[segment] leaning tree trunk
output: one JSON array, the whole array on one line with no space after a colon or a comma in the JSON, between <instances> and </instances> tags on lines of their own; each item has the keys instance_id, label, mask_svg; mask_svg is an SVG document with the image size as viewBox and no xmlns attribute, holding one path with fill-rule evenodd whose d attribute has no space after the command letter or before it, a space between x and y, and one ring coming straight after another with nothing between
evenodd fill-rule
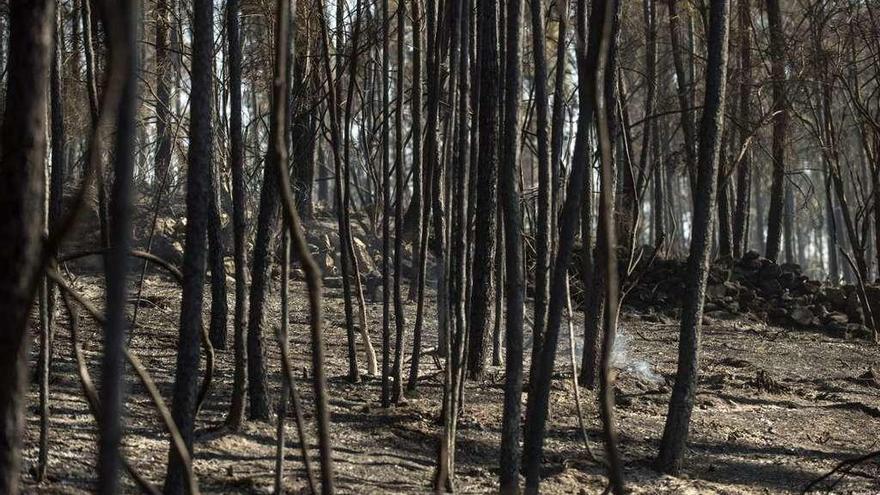
<instances>
[{"instance_id":1,"label":"leaning tree trunk","mask_svg":"<svg viewBox=\"0 0 880 495\"><path fill-rule=\"evenodd\" d=\"M711 3L708 32L708 64L706 72L706 87L698 153L699 169L697 179L690 252L686 269L686 291L682 309L677 372L657 462L658 469L666 473L674 474L680 471L687 441L697 382L699 343L712 237L712 225L716 203L717 174L721 142L726 84L729 20L729 0L717 0Z\"/></svg>"},{"instance_id":2,"label":"leaning tree trunk","mask_svg":"<svg viewBox=\"0 0 880 495\"><path fill-rule=\"evenodd\" d=\"M43 198L47 103L47 92L35 88L47 88L50 65L54 1L41 0L30 2L9 2L9 52L5 111L0 142L3 152L0 158L0 228L0 260L0 318L5 328L0 334L0 492L12 495L18 494L21 469L21 439L24 421L28 319L38 283L39 257L43 243L41 214Z\"/></svg>"},{"instance_id":3,"label":"leaning tree trunk","mask_svg":"<svg viewBox=\"0 0 880 495\"><path fill-rule=\"evenodd\" d=\"M523 453L526 478L526 493L538 494L539 489L545 428L549 410L550 391L563 309L566 305L567 293L568 268L573 252L583 198L584 186L589 169L585 161L580 161L577 168L572 168L560 221L558 249L551 279L547 326L540 354L533 356L534 375L529 379L532 385L528 395ZM580 112L584 113L585 121L579 122L579 130L590 129L596 108L595 100L597 85L596 73L600 60L607 60L608 71L615 71L614 52L616 44L612 39L616 37L621 1L609 2L594 2L590 15L590 34L583 62L579 69L579 79L586 83L583 95L588 99L580 101ZM584 153L587 142L584 135L576 140L577 152ZM615 112L613 103L617 100L613 96L605 102L612 103L610 112ZM608 220L612 219L613 211L605 211ZM608 30L613 32L605 32L606 17L609 18ZM609 55L599 55L606 47ZM609 151L606 165L610 165L611 156ZM614 204L606 200L606 206ZM613 86L605 84L606 89ZM607 179L612 179L609 172Z\"/></svg>"}]
</instances>

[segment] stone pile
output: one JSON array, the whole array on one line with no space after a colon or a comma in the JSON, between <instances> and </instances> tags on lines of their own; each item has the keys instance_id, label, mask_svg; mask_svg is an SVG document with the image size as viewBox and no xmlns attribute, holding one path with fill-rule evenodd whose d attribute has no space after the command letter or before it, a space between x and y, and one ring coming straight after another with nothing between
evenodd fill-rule
<instances>
[{"instance_id":1,"label":"stone pile","mask_svg":"<svg viewBox=\"0 0 880 495\"><path fill-rule=\"evenodd\" d=\"M855 286L849 285L835 286L807 278L797 264L778 264L761 256L755 252L749 252L739 260L716 261L710 269L704 311L708 320L733 319L744 314L751 315L759 320L778 325L823 329L836 337L871 338L871 331L867 325ZM657 259L641 276L637 285L630 291L624 303L632 307L677 316L685 293L684 281L686 268L683 261ZM872 308L880 308L880 287L870 285L866 290Z\"/></svg>"}]
</instances>

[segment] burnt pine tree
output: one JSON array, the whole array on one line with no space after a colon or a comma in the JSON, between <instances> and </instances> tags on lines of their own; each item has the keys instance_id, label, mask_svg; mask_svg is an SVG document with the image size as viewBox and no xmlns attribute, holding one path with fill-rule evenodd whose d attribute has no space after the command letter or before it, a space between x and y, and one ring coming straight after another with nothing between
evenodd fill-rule
<instances>
[{"instance_id":1,"label":"burnt pine tree","mask_svg":"<svg viewBox=\"0 0 880 495\"><path fill-rule=\"evenodd\" d=\"M477 0L477 62L480 68L479 97L477 106L478 134L476 169L476 215L474 229L474 248L472 270L472 286L469 322L469 341L468 374L473 379L480 378L485 369L490 342L491 304L494 298L493 272L496 247L496 237L498 122L499 89L497 84L498 74L497 0Z\"/></svg>"},{"instance_id":2,"label":"burnt pine tree","mask_svg":"<svg viewBox=\"0 0 880 495\"><path fill-rule=\"evenodd\" d=\"M212 122L212 100L213 7L211 0L196 0L193 5L192 80L192 91L190 111L189 149L186 198L187 218L183 267L183 284L173 401L173 416L188 450L192 452L198 381L199 353L202 325L203 289L206 269L207 233L209 217L210 169L212 162L213 135ZM168 471L164 488L165 494L183 494L185 485L184 464L173 445L169 451Z\"/></svg>"},{"instance_id":3,"label":"burnt pine tree","mask_svg":"<svg viewBox=\"0 0 880 495\"><path fill-rule=\"evenodd\" d=\"M232 179L233 221L233 246L235 270L235 295L233 348L234 356L234 379L230 410L226 424L234 430L240 427L244 414L247 376L245 332L248 312L247 266L245 203L245 185L244 152L242 129L242 103L241 84L242 54L241 45L239 0L228 0L226 18L228 53L230 108L230 126L229 130L230 150L229 160Z\"/></svg>"},{"instance_id":4,"label":"burnt pine tree","mask_svg":"<svg viewBox=\"0 0 880 495\"><path fill-rule=\"evenodd\" d=\"M9 2L9 52L5 110L0 138L0 238L5 240L0 245L0 289L0 319L5 327L0 334L0 492L12 495L19 493L21 436L24 425L24 417L28 320L38 281L39 257L43 243L41 215L44 183L44 161L46 141L47 92L35 88L47 88L51 55L54 2L46 0Z\"/></svg>"},{"instance_id":5,"label":"burnt pine tree","mask_svg":"<svg viewBox=\"0 0 880 495\"><path fill-rule=\"evenodd\" d=\"M572 168L560 221L559 238L555 264L551 274L547 326L540 352L533 356L533 374L528 396L523 454L523 461L526 477L526 493L538 493L540 481L540 471L545 430L549 406L549 397L562 314L567 298L567 277L582 207L584 188L588 170L586 161L578 161L578 168ZM579 70L584 70L587 84L585 95L589 99L580 102L580 112L585 112L585 118L591 118L595 112L596 74L601 49L615 50L615 44L610 41L603 41L606 16L614 17L609 26L614 23L619 12L620 1L594 2L590 17L590 36L585 60ZM584 152L585 139L578 139L580 145L576 151ZM581 130L589 128L591 121L587 120ZM602 55L604 61L611 56Z\"/></svg>"},{"instance_id":6,"label":"burnt pine tree","mask_svg":"<svg viewBox=\"0 0 880 495\"><path fill-rule=\"evenodd\" d=\"M703 307L708 274L716 200L717 174L723 127L723 112L725 100L728 46L729 16L729 0L719 0L711 3L707 30L708 50L704 104L700 128L695 206L689 256L686 267L685 284L686 290L682 311L680 331L677 372L657 461L657 468L662 472L674 474L680 471L689 433L689 426L697 385L698 363Z\"/></svg>"},{"instance_id":7,"label":"burnt pine tree","mask_svg":"<svg viewBox=\"0 0 880 495\"><path fill-rule=\"evenodd\" d=\"M525 285L522 262L523 256L521 240L522 228L518 182L519 170L519 101L522 82L521 69L521 37L523 8L521 0L511 0L506 3L505 50L505 61L502 140L499 164L499 199L503 209L505 253L505 293L506 305L504 402L501 431L500 462L500 493L517 493L519 489L521 399L523 379L523 307L525 296Z\"/></svg>"},{"instance_id":8,"label":"burnt pine tree","mask_svg":"<svg viewBox=\"0 0 880 495\"><path fill-rule=\"evenodd\" d=\"M785 139L787 124L787 118L785 98L785 47L779 0L767 0L767 7L768 27L770 35L770 53L772 88L772 104L773 118L772 141L772 182L770 194L770 206L768 218L766 257L771 260L777 260L781 248L782 228L785 205Z\"/></svg>"},{"instance_id":9,"label":"burnt pine tree","mask_svg":"<svg viewBox=\"0 0 880 495\"><path fill-rule=\"evenodd\" d=\"M106 258L106 319L104 339L104 354L102 359L101 418L99 425L98 487L99 493L108 495L118 493L118 473L120 465L120 443L122 434L123 376L124 372L123 355L127 323L125 311L128 295L126 280L129 265L128 260L132 234L131 224L132 218L131 194L134 163L137 95L138 57L136 38L136 10L132 2L113 3L108 1L105 5L112 61L122 80L122 89L117 111L116 140L114 154L114 179L110 198L114 213L109 222L110 249ZM198 342L196 342L196 358L198 358Z\"/></svg>"}]
</instances>

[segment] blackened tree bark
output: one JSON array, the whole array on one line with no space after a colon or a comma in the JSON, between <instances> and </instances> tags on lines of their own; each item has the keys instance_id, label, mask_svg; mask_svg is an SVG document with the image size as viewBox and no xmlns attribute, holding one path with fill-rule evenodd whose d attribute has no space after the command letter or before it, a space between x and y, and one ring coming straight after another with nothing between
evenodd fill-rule
<instances>
[{"instance_id":1,"label":"blackened tree bark","mask_svg":"<svg viewBox=\"0 0 880 495\"><path fill-rule=\"evenodd\" d=\"M404 81L405 60L404 56L405 32L406 2L399 0L396 13L397 27L397 65L395 119L395 190L394 227L395 239L393 264L394 270L393 290L395 321L395 350L392 374L392 402L398 403L402 397L403 385L403 367L405 316L403 306L403 297L401 288L403 252L403 216L405 148L403 125L403 112L405 92ZM389 222L387 217L384 222Z\"/></svg>"},{"instance_id":2,"label":"blackened tree bark","mask_svg":"<svg viewBox=\"0 0 880 495\"><path fill-rule=\"evenodd\" d=\"M505 493L518 493L519 484L520 448L520 418L523 377L523 314L524 294L523 255L521 241L522 229L518 183L519 167L519 103L522 80L521 73L521 36L523 8L521 0L511 0L506 3L504 101L504 120L502 130L502 146L499 163L499 197L503 210L506 271L505 269L506 317L505 341L506 353L504 395L500 456L500 492Z\"/></svg>"},{"instance_id":3,"label":"blackened tree bark","mask_svg":"<svg viewBox=\"0 0 880 495\"><path fill-rule=\"evenodd\" d=\"M9 2L9 52L5 111L0 138L0 177L0 237L6 241L0 244L0 289L0 321L4 321L4 331L0 333L0 492L15 495L19 492L21 438L24 420L27 343L27 331L31 305L36 293L39 256L42 245L42 205L44 198L44 161L46 141L47 92L38 88L47 88L51 55L54 2L46 0Z\"/></svg>"},{"instance_id":4,"label":"blackened tree bark","mask_svg":"<svg viewBox=\"0 0 880 495\"><path fill-rule=\"evenodd\" d=\"M173 80L174 72L171 68L171 61L167 51L170 43L171 15L174 9L173 4L174 0L158 0L155 9L155 55L154 62L156 69L156 151L154 167L154 186L156 194L161 194L163 182L171 162L172 150L171 101L171 89L174 84Z\"/></svg>"},{"instance_id":5,"label":"blackened tree bark","mask_svg":"<svg viewBox=\"0 0 880 495\"><path fill-rule=\"evenodd\" d=\"M422 205L420 213L419 245L417 302L413 333L413 345L411 362L407 386L407 390L415 390L417 385L422 343L422 330L423 324L429 233L433 203L433 186L435 171L437 167L437 126L439 102L439 52L437 48L436 5L435 0L426 0L427 60L426 72L428 76L426 81L427 97L427 111L424 153L422 160L425 166L424 179L419 186L422 191L421 197ZM414 53L414 72L419 58L415 53L420 53L421 41L421 16L416 5L421 0L413 0L413 31L416 38ZM421 80L420 74L413 79ZM414 89L422 86L414 84ZM415 94L412 100L416 101Z\"/></svg>"},{"instance_id":6,"label":"blackened tree bark","mask_svg":"<svg viewBox=\"0 0 880 495\"><path fill-rule=\"evenodd\" d=\"M382 292L383 296L382 317L382 368L380 400L383 407L389 407L391 398L390 380L391 364L390 344L391 304L391 274L389 257L391 252L390 237L391 202L390 191L390 115L389 92L390 67L389 63L390 53L389 41L391 36L390 32L391 20L388 4L390 0L381 0L382 18L382 37L381 94L384 116L382 120L382 153L381 176L383 216L382 229Z\"/></svg>"},{"instance_id":7,"label":"blackened tree bark","mask_svg":"<svg viewBox=\"0 0 880 495\"><path fill-rule=\"evenodd\" d=\"M247 268L245 205L245 186L244 153L242 130L241 60L240 12L239 0L228 0L226 19L228 49L230 109L230 167L232 178L233 222L235 278L234 340L234 372L233 389L229 414L227 418L227 425L236 431L240 426L244 415L247 375L245 334L248 313Z\"/></svg>"},{"instance_id":8,"label":"blackened tree bark","mask_svg":"<svg viewBox=\"0 0 880 495\"><path fill-rule=\"evenodd\" d=\"M137 12L133 4L124 2L117 4L108 2L103 6L107 17L113 70L122 77L122 91L118 106L114 160L114 177L111 198L114 213L109 224L110 249L106 259L106 320L102 363L101 414L102 420L99 425L98 485L99 493L110 495L118 492L118 472L121 465L120 444L122 433L123 378L124 372L123 360L127 321L125 312L128 296L126 279L128 271L132 232L132 213L131 196L135 149L138 61L136 18ZM196 341L196 374L198 366L198 341Z\"/></svg>"},{"instance_id":9,"label":"blackened tree bark","mask_svg":"<svg viewBox=\"0 0 880 495\"><path fill-rule=\"evenodd\" d=\"M183 271L183 287L181 301L180 327L172 408L173 416L188 450L192 452L198 381L199 353L202 324L203 290L206 266L207 232L210 212L208 196L211 192L210 169L212 165L213 132L212 123L212 102L213 6L211 0L196 0L193 5L192 90L190 113L189 149L186 198L187 218ZM173 444L169 451L168 471L164 487L165 494L183 494L185 485L184 464Z\"/></svg>"},{"instance_id":10,"label":"blackened tree bark","mask_svg":"<svg viewBox=\"0 0 880 495\"><path fill-rule=\"evenodd\" d=\"M496 216L497 156L498 110L499 98L497 81L498 76L497 22L496 18L497 0L478 0L477 5L477 55L480 68L479 95L477 110L478 126L478 157L475 164L477 177L476 191L476 210L472 275L473 284L469 320L469 342L468 373L472 379L479 379L484 371L488 356L491 316L491 304L494 298L494 284L493 277L496 242Z\"/></svg>"},{"instance_id":11,"label":"blackened tree bark","mask_svg":"<svg viewBox=\"0 0 880 495\"><path fill-rule=\"evenodd\" d=\"M585 335L580 378L585 387L592 389L597 385L601 352L603 321L605 310L608 278L606 256L604 252L606 229L597 228L595 253L593 263L592 278L585 306ZM619 112L617 102L618 94L617 45L619 41L620 10L620 2L616 2L614 6L615 10L612 20L612 30L609 40L608 62L603 74L603 98L607 116L607 123L610 136L616 136ZM599 57L599 40L597 32L595 39L591 37L587 47L589 57ZM614 146L612 146L611 179L616 181L618 174L618 169L615 159ZM614 218L618 215L602 211L600 206L599 217ZM609 187L612 195L616 194L617 184ZM610 204L616 208L618 201L612 197ZM593 16L591 12L591 24Z\"/></svg>"},{"instance_id":12,"label":"blackened tree bark","mask_svg":"<svg viewBox=\"0 0 880 495\"><path fill-rule=\"evenodd\" d=\"M209 210L208 229L210 276L211 294L211 314L209 330L209 336L212 344L215 348L225 350L227 346L227 318L228 310L226 280L226 274L224 262L225 250L222 235L220 193L221 187L219 162L212 160L211 166L209 170L209 177L208 206ZM214 148L209 148L208 153L212 152Z\"/></svg>"},{"instance_id":13,"label":"blackened tree bark","mask_svg":"<svg viewBox=\"0 0 880 495\"><path fill-rule=\"evenodd\" d=\"M49 200L46 220L47 234L54 235L61 218L63 205L63 189L67 166L65 158L66 147L62 93L62 63L63 57L62 46L59 40L63 33L61 11L56 9L54 31L54 46L50 79L51 155L51 174L49 180ZM53 354L54 327L55 321L55 285L47 276L40 289L41 319L40 352L39 358L40 432L37 477L38 481L43 481L47 477L49 449L49 425L50 415L49 379ZM57 253L49 253L53 258Z\"/></svg>"},{"instance_id":14,"label":"blackened tree bark","mask_svg":"<svg viewBox=\"0 0 880 495\"><path fill-rule=\"evenodd\" d=\"M677 372L656 467L664 473L677 473L681 468L688 437L690 419L697 385L698 359L703 307L708 274L717 181L717 174L721 141L726 84L729 18L729 1L719 0L711 3L709 16L708 37L708 63L706 73L706 87L698 153L698 172L690 251L686 271L686 292L683 304L680 334Z\"/></svg>"},{"instance_id":15,"label":"blackened tree bark","mask_svg":"<svg viewBox=\"0 0 880 495\"><path fill-rule=\"evenodd\" d=\"M691 188L694 186L696 171L696 132L693 113L694 101L692 85L694 81L690 77L693 69L688 70L684 56L683 37L681 26L681 16L688 13L681 14L676 4L679 0L667 0L671 46L672 55L675 69L677 88L677 95L680 109L681 125L684 141L686 165Z\"/></svg>"},{"instance_id":16,"label":"blackened tree bark","mask_svg":"<svg viewBox=\"0 0 880 495\"><path fill-rule=\"evenodd\" d=\"M578 161L578 168L572 168L560 221L558 249L551 279L550 300L545 338L539 355L533 356L533 370L535 374L530 379L532 385L528 395L523 455L526 478L526 493L538 494L539 488L545 427L549 409L549 397L563 308L566 306L568 270L579 222L588 167L586 161ZM605 18L609 17L609 30L617 30L612 25L616 24L620 9L620 2L594 2L590 16L590 32L585 57L578 70L585 70L586 81L585 94L590 99L580 102L580 112L585 112L587 120L583 124L583 129L589 129L594 114L597 85L596 73L602 49L615 50L617 45L611 40L613 33L605 33ZM611 51L600 58L609 62L607 67L615 68ZM575 145L586 146L586 139L577 139ZM608 220L612 218L613 212L605 212ZM583 153L585 149L581 148L575 151ZM610 147L608 157L610 163Z\"/></svg>"},{"instance_id":17,"label":"blackened tree bark","mask_svg":"<svg viewBox=\"0 0 880 495\"><path fill-rule=\"evenodd\" d=\"M785 140L787 124L787 117L785 89L785 45L779 0L767 0L768 27L770 34L770 54L772 85L772 108L773 114L772 147L772 157L773 163L767 235L766 257L774 261L778 258L781 246L785 198Z\"/></svg>"},{"instance_id":18,"label":"blackened tree bark","mask_svg":"<svg viewBox=\"0 0 880 495\"><path fill-rule=\"evenodd\" d=\"M736 203L733 219L733 253L735 258L739 258L748 250L749 240L748 229L751 200L751 184L752 180L751 159L751 150L748 143L750 131L752 90L751 43L751 0L737 0L739 42L738 46L739 54L739 102L738 111L739 131L738 135L740 147L749 147L743 151L743 156L738 166L737 174Z\"/></svg>"},{"instance_id":19,"label":"blackened tree bark","mask_svg":"<svg viewBox=\"0 0 880 495\"><path fill-rule=\"evenodd\" d=\"M545 49L543 2L539 0L529 1L531 17L532 48L534 59L534 93L536 112L536 125L538 182L535 251L534 312L534 321L532 337L533 342L530 380L532 384L537 361L534 357L540 355L547 319L547 307L549 296L549 281L551 261L550 222L550 189L552 180L549 161L548 138L549 123L548 118L547 69Z\"/></svg>"}]
</instances>

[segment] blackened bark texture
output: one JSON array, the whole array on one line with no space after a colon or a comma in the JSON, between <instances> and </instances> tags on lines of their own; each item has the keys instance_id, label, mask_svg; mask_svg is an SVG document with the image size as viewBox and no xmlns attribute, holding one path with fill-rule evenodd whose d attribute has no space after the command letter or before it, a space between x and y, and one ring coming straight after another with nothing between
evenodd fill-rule
<instances>
[{"instance_id":1,"label":"blackened bark texture","mask_svg":"<svg viewBox=\"0 0 880 495\"><path fill-rule=\"evenodd\" d=\"M211 313L209 331L210 340L214 348L225 350L227 346L227 319L228 309L226 279L226 272L224 262L225 250L222 233L221 218L221 203L219 195L221 189L219 164L212 160L209 172L208 209L209 213L208 222L209 260L210 267L211 303ZM212 148L208 148L208 152L212 153Z\"/></svg>"},{"instance_id":2,"label":"blackened bark texture","mask_svg":"<svg viewBox=\"0 0 880 495\"><path fill-rule=\"evenodd\" d=\"M405 94L405 85L404 81L405 61L404 53L405 33L406 1L399 1L396 14L397 26L397 63L395 121L395 188L394 231L395 238L393 259L394 271L393 290L395 321L395 349L392 373L392 402L396 404L400 402L403 391L403 367L405 318L401 285L404 276L402 272L403 252L403 214L405 149L403 123L403 113Z\"/></svg>"},{"instance_id":3,"label":"blackened bark texture","mask_svg":"<svg viewBox=\"0 0 880 495\"><path fill-rule=\"evenodd\" d=\"M83 46L86 64L86 82L93 137L88 146L93 146L97 135L95 131L98 124L99 106L99 101L97 89L97 62L94 50L93 39L94 28L93 23L92 0L81 0L81 16L83 27ZM105 183L105 175L101 169L96 171L97 212L100 226L100 242L105 247L109 247L109 240L107 202ZM94 166L91 160L86 160L85 165L89 167ZM85 155L89 156L91 152Z\"/></svg>"},{"instance_id":4,"label":"blackened bark texture","mask_svg":"<svg viewBox=\"0 0 880 495\"><path fill-rule=\"evenodd\" d=\"M505 285L506 303L504 404L501 430L500 465L500 493L518 493L519 489L521 399L523 379L523 315L524 293L523 254L521 240L522 229L518 183L519 167L519 104L522 81L521 70L521 27L523 11L522 0L511 0L506 3L505 56L502 141L499 164L499 199L503 209L505 252Z\"/></svg>"},{"instance_id":5,"label":"blackened bark texture","mask_svg":"<svg viewBox=\"0 0 880 495\"><path fill-rule=\"evenodd\" d=\"M588 169L586 162L580 162L578 168L572 168L564 204L560 219L558 250L551 280L550 300L545 338L539 355L533 356L533 370L535 374L530 379L532 385L528 395L523 455L526 480L526 493L538 494L544 437L549 408L549 395L563 309L566 305L568 268L574 247L574 242L578 227ZM583 129L589 129L594 114L597 85L596 73L601 50L608 48L607 65L609 71L616 71L613 53L617 45L614 39L618 30L621 2L594 2L590 15L590 32L585 56L579 70L583 70L586 81L585 94L589 99L580 102L580 109L588 120L583 123ZM606 16L610 17L608 34L604 30ZM616 99L612 97L609 101L612 115ZM612 218L613 212L607 211L607 220ZM585 146L586 140L576 140ZM575 151L585 152L583 148ZM610 148L608 156L610 166Z\"/></svg>"},{"instance_id":6,"label":"blackened bark texture","mask_svg":"<svg viewBox=\"0 0 880 495\"><path fill-rule=\"evenodd\" d=\"M767 0L767 8L768 26L770 38L770 55L772 86L772 104L773 118L772 141L772 179L768 218L766 258L776 261L779 255L781 246L785 198L785 139L787 124L787 117L785 89L785 45L779 0Z\"/></svg>"},{"instance_id":7,"label":"blackened bark texture","mask_svg":"<svg viewBox=\"0 0 880 495\"><path fill-rule=\"evenodd\" d=\"M535 357L541 354L547 320L547 307L549 296L549 282L551 262L550 223L550 189L552 180L549 161L548 138L549 123L548 118L547 69L545 49L543 2L539 0L530 0L532 47L534 62L534 95L536 111L535 119L537 146L538 181L535 250L534 313L534 322L532 336L532 357L529 382L532 383L537 361Z\"/></svg>"},{"instance_id":8,"label":"blackened bark texture","mask_svg":"<svg viewBox=\"0 0 880 495\"><path fill-rule=\"evenodd\" d=\"M127 277L132 239L132 209L131 200L134 163L137 101L138 55L136 40L136 11L134 4L126 2L115 4L109 2L103 6L107 17L113 72L121 77L122 91L117 110L112 191L110 200L114 213L108 226L110 246L105 265L106 281L106 318L102 364L102 384L100 398L102 420L99 424L98 493L110 495L118 492L118 473L121 466L120 447L122 432L122 408L124 397L123 383L124 369L123 359L126 334L126 306L128 302ZM198 342L196 340L195 350L198 359ZM194 371L198 371L198 360Z\"/></svg>"},{"instance_id":9,"label":"blackened bark texture","mask_svg":"<svg viewBox=\"0 0 880 495\"><path fill-rule=\"evenodd\" d=\"M558 15L558 22L556 52L556 68L554 84L554 93L551 114L550 163L552 181L551 190L551 207L550 222L551 254L555 248L558 229L559 194L565 183L561 173L563 166L563 138L565 123L565 84L567 72L567 35L569 20L569 0L562 0L557 3Z\"/></svg>"},{"instance_id":10,"label":"blackened bark texture","mask_svg":"<svg viewBox=\"0 0 880 495\"><path fill-rule=\"evenodd\" d=\"M690 251L686 271L686 292L683 304L681 321L677 372L657 462L657 468L664 473L677 473L681 468L688 437L690 419L697 385L698 361L703 308L709 265L719 157L721 142L726 85L729 19L729 1L719 0L711 3L709 16L708 39L708 59L703 115L701 123L698 160L699 168L696 187L695 206Z\"/></svg>"},{"instance_id":11,"label":"blackened bark texture","mask_svg":"<svg viewBox=\"0 0 880 495\"><path fill-rule=\"evenodd\" d=\"M391 207L390 184L390 106L389 102L390 56L390 23L389 0L381 0L382 24L381 98L384 115L381 123L382 145L381 180L383 216L382 229L382 287L383 291L382 322L382 369L380 398L382 407L389 407L391 398L390 380L391 364L390 334L391 316L391 273L389 256L391 252L390 235Z\"/></svg>"},{"instance_id":12,"label":"blackened bark texture","mask_svg":"<svg viewBox=\"0 0 880 495\"><path fill-rule=\"evenodd\" d=\"M183 286L181 302L180 327L172 408L173 416L188 451L192 453L197 396L200 340L202 333L202 319L203 293L207 254L207 231L209 224L210 206L208 197L211 193L210 169L212 165L213 132L212 125L212 101L213 6L211 0L196 0L193 5L192 90L190 113L189 149L186 198L187 212L186 236L183 266ZM164 489L165 494L183 494L185 486L185 464L172 444L169 453L169 463Z\"/></svg>"},{"instance_id":13,"label":"blackened bark texture","mask_svg":"<svg viewBox=\"0 0 880 495\"><path fill-rule=\"evenodd\" d=\"M171 89L174 84L173 79L174 73L168 51L170 42L171 14L174 9L173 4L174 0L157 0L155 11L155 56L154 60L156 71L156 148L153 183L156 194L161 194L165 177L171 162L172 152L171 99Z\"/></svg>"},{"instance_id":14,"label":"blackened bark texture","mask_svg":"<svg viewBox=\"0 0 880 495\"><path fill-rule=\"evenodd\" d=\"M228 50L230 110L230 153L229 157L232 180L234 254L235 276L235 295L233 348L234 352L234 371L233 388L227 424L233 429L239 429L244 415L247 375L245 333L247 326L248 309L247 252L246 243L244 150L242 128L241 57L240 13L239 0L228 0L226 20Z\"/></svg>"},{"instance_id":15,"label":"blackened bark texture","mask_svg":"<svg viewBox=\"0 0 880 495\"><path fill-rule=\"evenodd\" d=\"M751 187L752 177L751 150L748 142L751 128L752 73L751 60L751 0L738 0L737 7L739 41L738 45L739 57L739 92L738 121L739 127L738 138L740 147L749 149L741 150L743 156L738 166L736 186L736 204L733 216L733 256L738 259L748 250L749 242L749 218L751 203Z\"/></svg>"},{"instance_id":16,"label":"blackened bark texture","mask_svg":"<svg viewBox=\"0 0 880 495\"><path fill-rule=\"evenodd\" d=\"M278 177L272 170L271 165L267 160L264 172L254 245L252 275L249 298L249 307L247 341L247 360L249 415L251 419L269 419L270 409L264 349L265 305L270 282L271 255L274 251L275 239L280 219Z\"/></svg>"},{"instance_id":17,"label":"blackened bark texture","mask_svg":"<svg viewBox=\"0 0 880 495\"><path fill-rule=\"evenodd\" d=\"M46 141L47 92L38 88L47 88L50 69L54 1L45 0L9 2L9 52L5 111L0 138L0 178L0 238L4 239L0 248L0 307L0 321L4 322L4 331L0 332L0 492L12 495L19 493L21 438L24 422L27 340L26 335L31 306L36 293L39 257L42 246L42 216L44 196L44 161Z\"/></svg>"},{"instance_id":18,"label":"blackened bark texture","mask_svg":"<svg viewBox=\"0 0 880 495\"><path fill-rule=\"evenodd\" d=\"M490 344L491 304L494 298L494 285L493 276L496 245L496 212L498 112L499 97L497 81L498 76L497 22L496 18L497 0L477 0L477 62L480 67L479 98L477 107L478 129L478 157L476 161L476 210L472 272L472 291L469 320L469 341L468 374L473 379L479 379L485 369Z\"/></svg>"},{"instance_id":19,"label":"blackened bark texture","mask_svg":"<svg viewBox=\"0 0 880 495\"><path fill-rule=\"evenodd\" d=\"M439 59L436 4L435 0L426 0L427 62L426 70L427 108L424 154L422 160L425 166L425 177L421 184L422 194L421 222L419 233L419 276L416 313L414 324L412 357L407 386L407 390L415 390L417 385L422 343L422 331L424 315L424 303L429 235L433 202L433 183L435 179L435 171L438 166L437 133L439 102ZM421 0L413 0L413 29L419 41L414 46L421 47L421 18L415 5ZM414 71L416 58L414 56Z\"/></svg>"},{"instance_id":20,"label":"blackened bark texture","mask_svg":"<svg viewBox=\"0 0 880 495\"><path fill-rule=\"evenodd\" d=\"M681 125L684 141L686 165L691 188L694 187L696 172L696 134L694 112L693 80L690 78L691 70L687 70L683 44L683 35L681 27L681 16L686 14L680 13L676 3L680 0L667 0L671 46L677 86L677 94L680 110Z\"/></svg>"},{"instance_id":21,"label":"blackened bark texture","mask_svg":"<svg viewBox=\"0 0 880 495\"><path fill-rule=\"evenodd\" d=\"M597 226L596 243L591 284L592 290L588 292L585 311L585 335L580 378L585 387L593 389L598 383L602 341L601 337L606 306L606 296L608 279L607 264L607 255L604 250L606 230ZM617 94L618 86L617 47L619 40L620 9L619 2L615 2L615 14L612 19L612 31L609 39L608 60L604 71L603 96L610 136L616 136L618 127ZM591 36L587 48L589 57L599 57L599 32ZM612 145L611 180L616 180L618 173L614 150ZM604 211L600 205L598 211L599 217L615 218L616 214ZM610 185L611 194L615 195L618 184ZM619 202L612 196L610 204L616 206ZM591 12L591 24L594 16Z\"/></svg>"}]
</instances>

